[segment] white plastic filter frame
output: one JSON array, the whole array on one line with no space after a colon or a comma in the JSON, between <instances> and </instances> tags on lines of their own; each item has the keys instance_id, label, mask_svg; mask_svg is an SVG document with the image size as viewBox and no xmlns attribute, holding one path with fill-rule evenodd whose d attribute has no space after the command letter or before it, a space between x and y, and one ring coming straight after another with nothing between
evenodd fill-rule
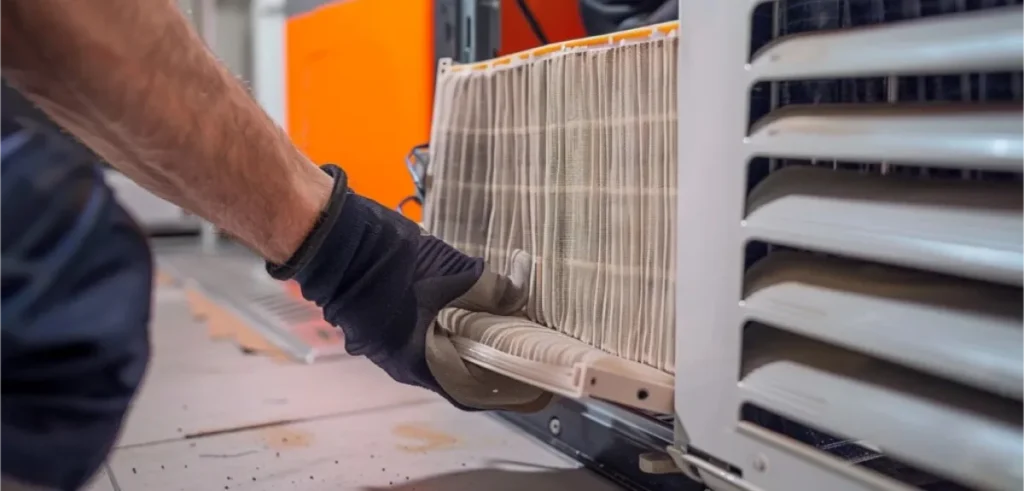
<instances>
[{"instance_id":1,"label":"white plastic filter frame","mask_svg":"<svg viewBox=\"0 0 1024 491\"><path fill-rule=\"evenodd\" d=\"M673 388L670 384L637 378L627 370L617 370L613 367L601 367L593 364L579 363L568 367L536 362L505 353L479 342L455 336L452 341L460 355L464 360L480 367L561 396L573 399L592 398L613 402L634 408L664 414L671 414L673 406Z\"/></svg>"},{"instance_id":2,"label":"white plastic filter frame","mask_svg":"<svg viewBox=\"0 0 1024 491\"><path fill-rule=\"evenodd\" d=\"M744 230L747 166L756 156L870 159L877 156L910 163L936 157L941 163L977 162L976 168L1021 171L1022 156L1020 107L1008 118L974 119L1007 136L1002 143L987 137L988 146L958 146L959 155L929 151L915 138L899 139L866 126L864 131L836 131L822 141L799 137L800 130L814 129L791 119L778 133L755 132L748 138L750 92L753 82L836 77L891 76L1022 69L1021 8L1001 8L974 14L957 14L854 31L807 34L766 47L749 63L750 21L753 9L765 1L681 0L680 4L679 93L678 247L677 251L676 446L712 488L775 491L806 490L848 491L874 489L912 489L906 485L865 469L855 467L753 424L740 421L740 407L750 399L741 382L742 331L748 315L741 302L745 270L743 255L748 231ZM1015 470L986 469L978 464L975 486L1009 490ZM892 123L911 132L923 122L946 128L947 133L969 140L972 135L925 116ZM869 428L873 411L857 411L857 406L846 412L845 428ZM741 470L741 479L684 450L691 447ZM825 409L805 415L820 422L834 421L837 413ZM971 462L949 462L958 471L974 469Z\"/></svg>"}]
</instances>

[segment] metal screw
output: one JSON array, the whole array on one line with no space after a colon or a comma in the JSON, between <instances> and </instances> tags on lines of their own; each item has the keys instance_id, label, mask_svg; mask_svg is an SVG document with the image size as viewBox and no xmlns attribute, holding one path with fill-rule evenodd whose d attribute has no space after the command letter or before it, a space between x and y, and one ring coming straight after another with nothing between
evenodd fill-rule
<instances>
[{"instance_id":1,"label":"metal screw","mask_svg":"<svg viewBox=\"0 0 1024 491\"><path fill-rule=\"evenodd\" d=\"M561 428L560 420L556 417L552 417L549 421L549 430L553 435L557 436L560 434Z\"/></svg>"},{"instance_id":2,"label":"metal screw","mask_svg":"<svg viewBox=\"0 0 1024 491\"><path fill-rule=\"evenodd\" d=\"M768 462L765 456L759 455L753 461L753 468L759 472L765 472L768 466Z\"/></svg>"}]
</instances>

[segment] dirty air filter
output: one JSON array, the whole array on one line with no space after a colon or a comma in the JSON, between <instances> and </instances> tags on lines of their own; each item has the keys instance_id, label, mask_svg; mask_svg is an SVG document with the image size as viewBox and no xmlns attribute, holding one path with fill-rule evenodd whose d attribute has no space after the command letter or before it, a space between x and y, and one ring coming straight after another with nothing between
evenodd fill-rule
<instances>
[{"instance_id":1,"label":"dirty air filter","mask_svg":"<svg viewBox=\"0 0 1024 491\"><path fill-rule=\"evenodd\" d=\"M672 25L547 47L482 65L440 66L437 86L424 226L468 253L483 256L493 269L510 272L517 257L529 271L530 300L521 319L486 319L479 315L448 313L445 326L459 336L464 352L495 357L487 366L566 395L578 396L589 393L650 410L670 412L674 337L673 262L676 155L675 95L677 39ZM482 355L469 358L482 363Z\"/></svg>"}]
</instances>

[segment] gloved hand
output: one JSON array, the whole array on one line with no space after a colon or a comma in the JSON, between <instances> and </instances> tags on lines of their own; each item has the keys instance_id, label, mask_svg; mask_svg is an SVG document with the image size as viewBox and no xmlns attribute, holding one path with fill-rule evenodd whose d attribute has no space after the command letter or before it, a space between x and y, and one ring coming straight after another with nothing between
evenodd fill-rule
<instances>
[{"instance_id":1,"label":"gloved hand","mask_svg":"<svg viewBox=\"0 0 1024 491\"><path fill-rule=\"evenodd\" d=\"M537 410L546 404L550 396L539 390L498 375L465 366L444 333L435 327L436 314L447 305L509 316L520 310L526 302L525 292L506 277L486 270L482 259L469 257L428 233L400 214L348 191L344 171L329 164L323 168L336 180L331 200L307 238L290 260L283 265L268 264L268 272L277 279L296 279L305 298L323 308L326 321L343 329L347 351L353 355L363 355L382 368L396 381L436 391L461 409Z\"/></svg>"}]
</instances>

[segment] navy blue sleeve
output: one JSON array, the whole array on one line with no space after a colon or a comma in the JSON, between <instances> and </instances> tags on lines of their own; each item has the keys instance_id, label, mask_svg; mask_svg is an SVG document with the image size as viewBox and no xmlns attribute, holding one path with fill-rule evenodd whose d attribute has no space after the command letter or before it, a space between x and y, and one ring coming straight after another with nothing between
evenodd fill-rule
<instances>
[{"instance_id":1,"label":"navy blue sleeve","mask_svg":"<svg viewBox=\"0 0 1024 491\"><path fill-rule=\"evenodd\" d=\"M153 272L152 259L144 234L112 196L90 154L60 134L29 119L9 117L5 92L2 150L0 238L2 289L0 339L2 390L0 467L5 475L30 484L56 489L76 489L86 482L103 462L116 439L129 404L143 377L149 354L148 328Z\"/></svg>"}]
</instances>

